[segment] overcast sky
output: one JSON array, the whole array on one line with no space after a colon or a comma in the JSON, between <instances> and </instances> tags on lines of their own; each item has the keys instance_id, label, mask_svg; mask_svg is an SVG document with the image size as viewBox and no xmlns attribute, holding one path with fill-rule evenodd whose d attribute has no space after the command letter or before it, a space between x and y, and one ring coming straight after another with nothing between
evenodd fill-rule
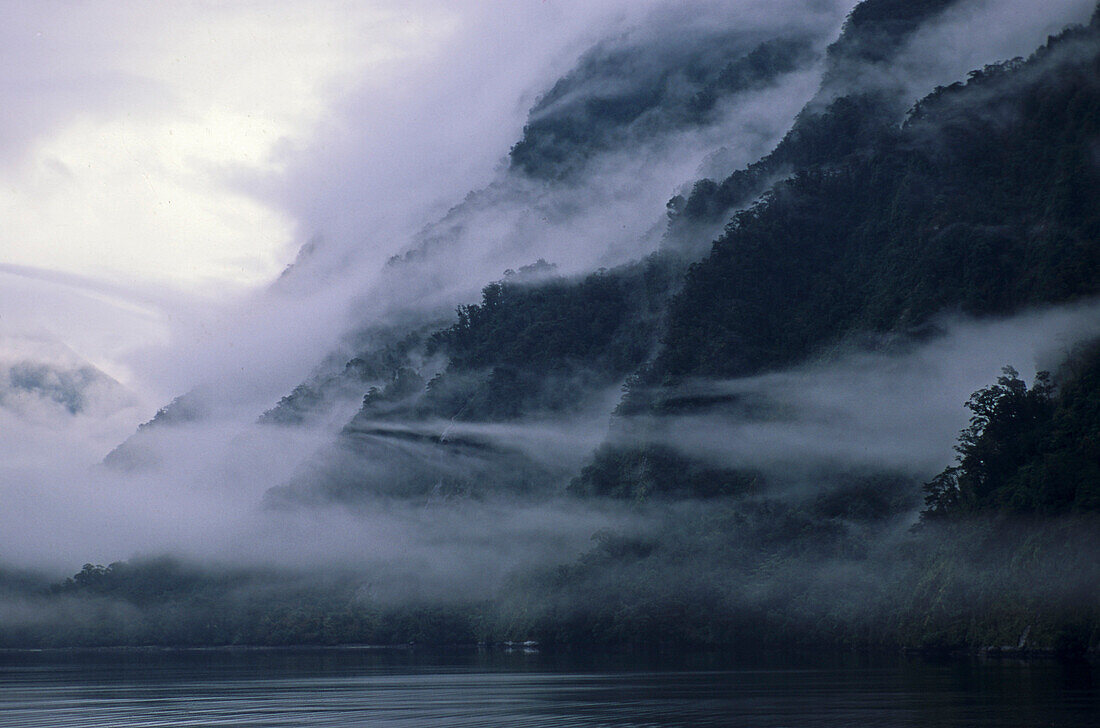
<instances>
[{"instance_id":1,"label":"overcast sky","mask_svg":"<svg viewBox=\"0 0 1100 728\"><path fill-rule=\"evenodd\" d=\"M656 8L667 5L678 13L684 38L708 22L719 28L815 27L831 38L856 0L330 0L179 0L154 4L143 0L0 0L0 369L26 356L73 368L88 360L123 384L124 396L106 385L95 390L102 406L80 417L32 402L0 409L0 556L65 565L124 557L141 548L222 542L234 554L255 530L243 526L266 489L281 482L318 444L313 433L263 433L251 426L257 415L302 381L348 327L351 305L387 257L403 250L418 229L495 179L534 101L597 40L629 30ZM895 70L918 90L960 78L973 66L1029 52L1065 23L1088 18L1094 0L968 0L943 23L926 29ZM942 389L954 406L928 447L945 449L965 420L964 394L991 381L1003 362L1029 367L1036 348L1096 324L1091 310L1048 313L980 331L963 322ZM170 399L214 379L237 416L163 435L176 460L134 482L93 466ZM748 154L782 135L796 110L816 91L818 68L794 75L767 95L740 100L720 130L723 144ZM599 208L541 241L563 257L613 238L614 228L660 222L669 191L659 186L638 196L624 183L626 205ZM300 292L271 292L267 285L316 237L331 260L346 261ZM838 385L824 393L800 383L824 379L795 372L728 386L767 388L777 383L808 411L844 411L850 390ZM882 398L889 417L849 418L852 432L891 457L889 425L928 403ZM661 184L690 183L696 168L684 149L715 141L705 134L670 148ZM780 433L756 432L763 444L818 443L812 421ZM854 372L875 384L878 359L842 363L834 382ZM491 257L471 278L474 291L505 268ZM610 166L591 185L613 189L631 167ZM475 245L483 234L502 210L493 206L471 225ZM285 540L284 528L263 522L268 544ZM334 531L322 521L303 540ZM516 435L542 442L548 435L540 429ZM669 24L662 24L664 42L680 41ZM1019 344L1004 351L988 341ZM587 522L565 513L558 521Z\"/></svg>"},{"instance_id":2,"label":"overcast sky","mask_svg":"<svg viewBox=\"0 0 1100 728\"><path fill-rule=\"evenodd\" d=\"M494 3L291 1L240 2L101 0L82 2L4 0L0 38L0 217L0 333L60 340L125 383L157 390L137 357L197 327L210 329L243 297L273 280L313 234L346 235L352 227L335 219L343 208L358 225L382 189L411 188L387 219L396 226L463 193L444 184L413 185L432 174L471 186L489 174L517 134L537 81L566 67L597 27L606 27L654 3L541 1ZM394 235L373 239L378 261L393 253ZM359 180L340 180L354 151ZM165 391L184 385L183 381L163 382Z\"/></svg>"},{"instance_id":3,"label":"overcast sky","mask_svg":"<svg viewBox=\"0 0 1100 728\"><path fill-rule=\"evenodd\" d=\"M218 370L239 365L226 350L324 349L347 325L341 317L354 288L408 242L408 235L490 180L519 134L531 103L594 41L627 28L664 3L657 0L316 0L142 2L138 0L0 0L0 220L0 336L60 341L157 405ZM264 316L248 313L274 304L255 297L314 235L358 256L357 278ZM738 25L815 17L836 25L856 0L698 0L691 12ZM1023 0L967 0L966 13L990 11L1001 25L1027 31L1015 45L1026 52L1048 31L1087 13L1092 0L1051 0L1040 7ZM966 59L965 66L1003 53L1006 30L981 43L943 41L948 47L981 45L981 58ZM272 381L290 383L312 364L281 356L285 371ZM285 336L256 344L242 340L280 319Z\"/></svg>"}]
</instances>

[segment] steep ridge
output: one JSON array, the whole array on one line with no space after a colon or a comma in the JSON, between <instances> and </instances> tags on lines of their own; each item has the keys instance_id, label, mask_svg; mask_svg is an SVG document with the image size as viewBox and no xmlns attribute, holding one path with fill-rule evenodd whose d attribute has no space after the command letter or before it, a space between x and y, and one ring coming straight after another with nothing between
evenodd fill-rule
<instances>
[{"instance_id":1,"label":"steep ridge","mask_svg":"<svg viewBox=\"0 0 1100 728\"><path fill-rule=\"evenodd\" d=\"M694 22L692 13L667 12L586 52L569 73L535 103L522 135L491 185L471 192L440 219L425 226L387 266L358 303L362 324L348 333L339 349L325 354L310 377L262 416L264 423L309 425L347 419L369 387L383 387L400 367L421 367L416 357L431 331L450 325L455 307L505 270L523 268L542 256L560 263L574 261L568 276L582 275L601 266L630 260L658 246L668 191L683 183L723 139L737 136L742 150L732 156L740 164L760 154L786 130L786 118L761 119L755 106L801 102L802 87L816 82L832 23L839 23L836 6L828 5L781 20L731 18L729 26ZM295 264L275 284L280 291L306 285L310 266ZM324 241L313 240L302 250L302 260L321 257ZM191 414L203 408L203 391L186 394ZM156 425L173 421L162 415Z\"/></svg>"},{"instance_id":2,"label":"steep ridge","mask_svg":"<svg viewBox=\"0 0 1100 728\"><path fill-rule=\"evenodd\" d=\"M754 45L741 33L735 32L667 48L647 46L606 47L602 44L584 55L576 69L555 84L532 109L521 140L510 150L510 167L532 177L555 179L580 174L591 157L610 148L643 145L659 130L704 125L715 116L718 103L733 95L774 84L776 78L808 66L816 57L813 41L805 34L766 39Z\"/></svg>"},{"instance_id":3,"label":"steep ridge","mask_svg":"<svg viewBox=\"0 0 1100 728\"><path fill-rule=\"evenodd\" d=\"M356 355L345 366L334 360L263 416L263 422L286 424L307 422L333 410L335 401L375 388L384 394L405 370L415 371L427 386L408 395L401 413L422 428L428 420L500 421L525 417L553 417L592 406L653 354L658 319L686 261L667 246L661 253L593 275L557 271L551 263L522 264L541 249L524 231L535 217L555 232L551 254L570 258L568 249L556 249L561 241L575 235L586 215L614 218L614 209L606 210L600 185L625 152L638 159L682 148L684 136L722 129L730 109L796 74L816 74L826 39L818 29L740 30L716 33L676 45L646 29L636 37L608 41L583 56L577 67L538 101L502 177L488 188L473 193L442 220L425 228L407 253L391 259L380 287L370 295L376 317L400 321L396 324L372 324L354 335ZM516 261L514 272L484 290L482 304L467 309L490 313L472 327L484 340L487 328L494 330L492 344L473 360L461 350L469 342L454 328L431 335L455 300L455 262L485 254L465 246L497 234L501 218L517 223L493 244L519 246L510 252L496 246L489 255L494 261ZM335 450L314 458L314 468L299 481L331 483L335 473L350 472L352 481L367 481L355 460L377 461L379 456L356 455L369 444L350 445L349 438L360 438L379 400L372 397L341 435ZM631 340L612 367L589 352L568 351L567 336L582 341L604 336ZM550 351L538 361L509 362L507 338L530 339L541 334ZM610 305L600 330L585 330L588 323L554 308L556 301L575 311L601 312L600 302ZM665 216L659 206L645 225L653 242L630 243L644 251L658 247ZM568 408L548 404L552 393L575 400ZM490 299L491 291L507 291L507 304ZM378 428L366 427L372 438L382 437ZM624 191L648 180L629 180ZM434 474L423 482L440 485Z\"/></svg>"},{"instance_id":4,"label":"steep ridge","mask_svg":"<svg viewBox=\"0 0 1100 728\"><path fill-rule=\"evenodd\" d=\"M763 200L735 217L708 257L691 267L683 288L673 300L659 356L635 382L622 407L624 414L657 413L675 406L676 396L662 394L689 377L737 377L791 365L846 343L871 342L893 336L927 336L937 315L956 312L978 317L1011 314L1030 306L1076 301L1100 291L1099 182L1092 152L1098 133L1097 28L1067 30L1026 61L1014 60L973 72L968 82L937 90L914 108L902 127L882 125L873 140L825 165L806 168L772 188ZM606 446L576 487L590 493L660 492L664 474L684 468L675 455Z\"/></svg>"},{"instance_id":5,"label":"steep ridge","mask_svg":"<svg viewBox=\"0 0 1100 728\"><path fill-rule=\"evenodd\" d=\"M1096 345L1085 346L1054 372L1027 384L1010 372L970 400L975 418L958 441L959 462L925 484L884 455L867 465L800 458L797 451L767 469L737 458L762 444L730 442L729 431L708 432L726 459L708 459L685 449L673 425L697 417L695 434L719 421L788 424L797 400L774 396L800 375L823 378L843 358L885 358L951 338L942 317L959 314L978 326L1002 320L1001 339L1021 333L1018 314L1037 306L1074 303L1084 325L1060 330L1095 334L1100 234L1096 156L1100 117L1100 16L1053 38L1030 58L993 63L919 100L882 69L913 51L924 30L964 3L868 0L857 7L831 51L825 80L786 136L760 164L672 199L658 252L595 272L563 271L544 261L514 267L449 314L451 289L412 314L357 333L353 354L330 357L329 366L263 417L273 427L308 426L340 401L353 402L333 442L265 500L278 525L351 512L369 529L396 513L398 550L350 538L384 554L360 566L313 573L218 570L156 559L86 567L43 597L81 608L0 634L2 644L273 644L538 641L548 644L736 645L825 644L950 649L1018 645L994 654L1100 650L1100 560L1096 559L1097 373ZM608 116L607 132L575 134L561 117L544 127L533 116L527 132L553 141L523 147L505 175L569 190L615 144L635 145L644 120L675 99L643 95ZM459 207L392 265L392 287L416 279L430 287L460 263L461 236L477 232L476 220ZM624 515L579 554L511 560L483 556L518 551L565 520L540 520L563 503L567 519L597 511ZM829 457L843 450L847 410L826 407L818 425ZM513 511L518 503L537 526L464 534ZM835 387L855 369L839 367L824 384L859 406L882 392ZM888 389L929 387L912 395L937 402L928 379L888 370ZM621 69L603 50L589 57L560 93L604 68ZM481 591L467 581L487 564L502 575ZM430 566L452 569L468 559L473 568L432 584ZM493 207L500 188L473 195L464 205ZM564 163L555 150L574 134L579 156ZM691 98L724 72L706 71Z\"/></svg>"},{"instance_id":6,"label":"steep ridge","mask_svg":"<svg viewBox=\"0 0 1100 728\"><path fill-rule=\"evenodd\" d=\"M811 167L826 166L874 143L878 135L902 117L910 102L904 80L888 71L912 37L922 27L935 21L946 10L961 3L957 0L929 0L925 2L894 2L874 1L860 3L848 17L838 39L827 47L823 78L815 97L803 108L780 143L764 157L720 180L704 179L695 183L688 195L675 197L669 204L671 224L668 238L674 246L687 249L693 257L703 257L712 239L735 210L750 203L774 182L796 171Z\"/></svg>"},{"instance_id":7,"label":"steep ridge","mask_svg":"<svg viewBox=\"0 0 1100 728\"><path fill-rule=\"evenodd\" d=\"M1086 31L1072 31L1027 62L1014 61L971 74L970 83L936 91L906 115L905 87L875 70L903 51L921 25L936 20L953 3L894 4L870 1L853 10L839 39L829 47L823 85L776 148L758 163L718 184L700 181L687 198L673 199L662 251L634 264L571 280L536 267L485 288L481 304L459 308L460 323L432 334L425 328L415 335L414 357L393 363L332 450L319 455L305 474L281 494L331 490L346 498L378 491L411 494L525 491L554 488L569 472L536 464L507 447L501 470L521 473L515 478L490 477L492 444L479 440L478 466L451 480L440 464L392 489L394 468L370 475L385 458L376 448L390 430L378 428L378 417L418 430L420 455L435 463L447 462L431 445L455 444L454 422L519 422L587 411L630 375L630 384L609 439L571 489L593 495L722 494L759 486L760 473L703 466L654 445L630 445L656 439L650 418L640 432L631 419L668 410L684 411L681 398L659 391L666 379L672 391L683 377L738 377L793 364L842 342L868 342L887 336L928 335L927 323L941 313L1007 314L1028 305L1066 301L1094 292L1090 258L1078 259L1071 273L1062 247L1092 234L1088 203L1070 213L1053 200L1036 207L1030 199L1068 173L1054 162L1079 164L1093 132L1067 98L1090 94L1081 82L1089 67L1072 59L1091 37ZM777 179L763 200L737 215L707 257L686 269L709 224ZM983 118L1029 103L1048 86L1052 118L1033 118L991 134ZM616 72L626 60L603 52L591 54L540 103L550 104L609 62ZM544 126L535 112L526 137L513 151L513 168L535 147L560 144L558 122ZM1033 156L1046 162L1039 179L1024 172L1020 161ZM631 117L588 142L597 146L631 125ZM1001 241L1009 228L1045 232ZM417 455L406 455L397 471L415 472ZM1004 153L1002 168L988 167L992 148ZM1009 270L990 266L1015 257L1020 262ZM421 381L412 387L404 377L411 370ZM1032 259L1045 249L1044 268ZM591 149L581 144L575 162Z\"/></svg>"}]
</instances>

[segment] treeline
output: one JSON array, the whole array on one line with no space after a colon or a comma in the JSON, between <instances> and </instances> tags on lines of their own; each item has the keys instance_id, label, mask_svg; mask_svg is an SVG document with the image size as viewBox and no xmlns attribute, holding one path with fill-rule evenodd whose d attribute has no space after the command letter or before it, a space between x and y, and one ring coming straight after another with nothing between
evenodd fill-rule
<instances>
[{"instance_id":1,"label":"treeline","mask_svg":"<svg viewBox=\"0 0 1100 728\"><path fill-rule=\"evenodd\" d=\"M925 103L905 127L825 168L803 170L773 188L764 201L737 215L707 258L692 266L683 289L674 300L662 352L650 379L690 375L739 376L791 364L856 331L905 332L926 324L937 313L956 311L977 316L1012 313L1026 306L1071 301L1100 290L1100 177L1093 159L1093 146L1100 132L1100 92L1093 81L1100 69L1096 27L1067 32L1029 62L1004 73L980 76L974 93L959 91Z\"/></svg>"},{"instance_id":2,"label":"treeline","mask_svg":"<svg viewBox=\"0 0 1100 728\"><path fill-rule=\"evenodd\" d=\"M783 75L809 66L816 58L811 38L801 34L758 41L737 30L708 37L695 36L685 42L651 40L641 45L626 43L604 44L588 52L573 71L559 81L534 105L520 141L510 151L511 168L540 179L565 179L580 173L588 162L602 152L642 145L661 132L698 127L714 122L713 115L720 102L741 93L768 87Z\"/></svg>"},{"instance_id":3,"label":"treeline","mask_svg":"<svg viewBox=\"0 0 1100 728\"><path fill-rule=\"evenodd\" d=\"M66 581L47 586L27 574L0 574L0 647L147 645L464 644L535 640L544 646L718 646L763 647L803 645L948 650L991 648L998 652L1076 655L1100 649L1100 498L1100 343L1081 348L1054 377L1041 373L1029 388L1012 369L970 398L973 421L959 436L959 462L926 485L924 519L911 528L920 490L909 478L861 472L836 473L792 487L632 506L647 529L597 532L592 548L573 562L514 569L494 591L429 598L390 598L375 586L395 577L380 570L291 570L201 566L164 558L101 566L89 564Z\"/></svg>"},{"instance_id":4,"label":"treeline","mask_svg":"<svg viewBox=\"0 0 1100 728\"><path fill-rule=\"evenodd\" d=\"M973 414L969 427L960 434L957 464L947 468L924 486L926 507L922 515L925 521L956 520L987 513L1058 515L1100 511L1100 345L1095 342L1065 363L1058 384L1046 373L1040 373L1030 389L1012 368L1007 368L996 384L975 393L966 405Z\"/></svg>"},{"instance_id":5,"label":"treeline","mask_svg":"<svg viewBox=\"0 0 1100 728\"><path fill-rule=\"evenodd\" d=\"M930 524L911 534L899 518L846 514L846 498L810 498L801 502L777 499L725 500L683 505L647 534L599 533L590 552L562 566L517 570L494 592L441 599L382 601L371 593L372 573L282 572L188 566L166 560L86 567L66 583L1 595L0 647L406 644L446 645L536 640L544 647L594 648L620 646L843 646L860 648L962 650L1008 646L1074 656L1100 649L1100 568L1095 537L1100 527L1095 515L1043 521L988 518Z\"/></svg>"},{"instance_id":6,"label":"treeline","mask_svg":"<svg viewBox=\"0 0 1100 728\"><path fill-rule=\"evenodd\" d=\"M431 603L382 606L362 597L370 582L350 573L201 566L167 558L99 565L87 564L77 574L61 583L0 593L0 603L5 610L0 619L0 648L158 645L179 646L260 645L404 644L411 641L432 644L476 643L472 605L436 604Z\"/></svg>"},{"instance_id":7,"label":"treeline","mask_svg":"<svg viewBox=\"0 0 1100 728\"><path fill-rule=\"evenodd\" d=\"M428 383L423 407L438 416L475 421L508 419L537 413L569 411L583 405L592 391L615 385L650 357L656 342L665 302L675 281L674 270L657 255L612 271L600 271L576 280L557 277L529 283L505 279L485 287L481 303L458 307L456 324L432 335L427 346L428 357L438 353L447 355L447 368Z\"/></svg>"},{"instance_id":8,"label":"treeline","mask_svg":"<svg viewBox=\"0 0 1100 728\"><path fill-rule=\"evenodd\" d=\"M864 133L825 135L837 145L829 162L801 170L771 188L761 201L736 215L707 257L689 266L683 286L671 300L658 357L633 379L622 411L660 416L667 398L662 391L692 377L732 378L793 366L847 342L932 335L935 318L949 312L979 317L1010 315L1027 307L1076 301L1100 293L1100 173L1092 159L1100 128L1100 22L1067 30L1026 61L1015 60L975 72L967 84L938 91L919 105L903 127L885 123L878 103L839 99L814 119L828 128L830 116ZM667 481L671 492L684 492L684 478L669 481L664 474L688 470L679 456L656 447L634 447L609 440L573 489L600 494L659 492ZM701 470L696 493L713 493L715 480L737 483L744 476L736 471L717 473Z\"/></svg>"}]
</instances>

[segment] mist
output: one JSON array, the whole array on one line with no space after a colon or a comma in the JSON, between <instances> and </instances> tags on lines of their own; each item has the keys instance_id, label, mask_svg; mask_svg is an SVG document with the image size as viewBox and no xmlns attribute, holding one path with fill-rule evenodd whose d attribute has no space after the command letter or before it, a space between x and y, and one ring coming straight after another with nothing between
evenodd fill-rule
<instances>
[{"instance_id":1,"label":"mist","mask_svg":"<svg viewBox=\"0 0 1100 728\"><path fill-rule=\"evenodd\" d=\"M965 81L969 72L990 64L1030 55L1051 36L1074 24L1087 24L1096 5L1088 0L1054 0L1044 3L1035 3L1024 0L957 0L919 26L896 48L892 48L887 59L876 61L842 58L832 69L814 103L826 103L839 95L886 91L899 96L903 107L913 104L937 87Z\"/></svg>"},{"instance_id":2,"label":"mist","mask_svg":"<svg viewBox=\"0 0 1100 728\"><path fill-rule=\"evenodd\" d=\"M453 5L377 3L361 15L334 1L322 18L355 17L327 66L329 24L310 31L316 73L292 85L310 92L303 107L245 105L271 117L249 159L212 160L195 151L181 170L148 164L149 180L171 177L194 211L225 195L241 204L239 215L174 227L131 210L90 223L65 222L101 247L111 225L143 259L130 269L119 252L99 268L79 246L34 261L23 242L0 265L0 556L0 566L36 570L55 583L85 564L144 563L166 555L220 574L278 572L291 582L344 578L358 600L373 604L466 603L497 595L519 630L552 617L556 598L586 606L613 589L622 601L667 606L694 594L730 613L758 608L808 582L822 602L855 585L867 594L890 581L894 547L918 518L911 498L876 525L827 511L814 478L824 472L889 472L916 486L950 463L968 397L1010 364L1031 380L1037 371L1056 369L1077 343L1100 337L1100 305L1090 302L994 320L943 317L923 339L846 345L800 367L732 380L685 381L660 396L714 402L700 414L623 418L613 415L626 380L596 385L563 373L560 388L580 390L574 409L481 421L412 414L415 397L377 418L359 414L370 383L339 378L355 357L406 331L436 331L453 323L455 306L476 301L482 286L542 259L568 281L645 258L667 242L667 202L702 177L722 178L768 154L821 89L827 54L855 0L705 2L686 10L673 2L570 1ZM737 57L773 39L804 40L806 52L796 66L728 94L695 118L641 114L559 170L526 170L508 154L538 122L629 94L622 79L583 76L609 59L639 57L658 66L695 40ZM912 101L986 63L1030 53L1051 32L1089 17L1092 1L966 0L911 38L884 82L873 68L856 85L901 87ZM799 487L756 494L740 503L642 503L574 497L568 487L602 444L663 447L717 467L760 471ZM142 111L160 119L175 112L149 100L168 80L120 76L117 61L96 69L104 94L72 93L52 65L40 72L58 83L40 112L13 126L0 151L8 185L17 187L27 166L66 178L76 166L63 152L67 118ZM723 573L782 517L792 521L826 512L828 525L806 537L806 549L825 543L820 560L785 564L774 580L745 568ZM291 424L264 418L303 381L324 394L315 417ZM0 601L0 623L36 624L33 600ZM211 258L163 252L192 238L227 249ZM184 14L192 32L227 20L199 3ZM419 347L408 356L426 382L447 368ZM114 620L137 619L122 601L104 601ZM19 109L30 104L4 76L0 88ZM19 225L30 230L60 205L54 200ZM684 81L634 62L668 88ZM112 58L136 41L111 35ZM552 589L563 574L577 577L562 597ZM559 97L548 96L562 78L580 78ZM279 29L300 16L279 4ZM70 48L73 63L95 49ZM857 565L847 548L874 557Z\"/></svg>"},{"instance_id":3,"label":"mist","mask_svg":"<svg viewBox=\"0 0 1100 728\"><path fill-rule=\"evenodd\" d=\"M902 52L897 65L911 101L916 101L934 87L964 80L968 72L994 62L1029 56L1051 36L1074 24L1087 24L1095 8L1095 4L1086 0L1055 0L1038 4L1021 0L965 0L946 10L937 21L919 29Z\"/></svg>"},{"instance_id":4,"label":"mist","mask_svg":"<svg viewBox=\"0 0 1100 728\"><path fill-rule=\"evenodd\" d=\"M237 407L242 422L252 419L313 372L328 353L354 354L358 330L414 316L446 314L504 271L547 258L565 273L580 273L630 260L657 248L663 231L665 204L720 147L723 169L744 165L774 145L818 83L821 68L811 64L778 78L774 84L728 99L704 125L633 137L632 150L610 149L596 158L579 183L547 184L507 170L507 151L520 139L527 113L545 90L599 40L609 48L675 46L685 37L725 32L733 16L743 44L791 33L810 34L819 52L837 30L851 2L804 3L707 3L687 14L666 3L510 3L506 13L473 4L461 12L428 2L402 10L425 24L414 51L384 57L362 78L347 72L327 88L329 104L308 132L284 136L273 148L262 170L237 164L218 171L217 182L295 221L279 252L285 270L270 287L177 289L137 280L111 280L112 298L125 308L141 310L155 336L144 334L110 308L86 326L68 325L69 315L42 320L41 313L13 302L9 318L18 329L34 327L62 342L79 342L79 352L141 396L148 417L174 397L201 386L214 408ZM68 288L39 284L39 296L88 318ZM395 271L384 264L393 256L430 249L433 254L408 270ZM102 278L86 278L76 288L97 298ZM401 13L382 5L382 27Z\"/></svg>"},{"instance_id":5,"label":"mist","mask_svg":"<svg viewBox=\"0 0 1100 728\"><path fill-rule=\"evenodd\" d=\"M504 272L547 258L563 275L575 275L633 260L658 248L664 230L666 201L699 175L701 166L731 168L747 164L774 145L820 82L820 53L839 27L850 3L816 3L811 13L801 4L707 4L689 14L663 4L594 6L576 14L560 8L512 8L520 16L485 19L477 9L425 56L388 68L387 86L373 78L347 96L315 132L323 147L308 143L279 150L291 187L257 186L254 192L296 213L304 243L299 255L269 289L220 301L183 301L173 307L168 344L143 348L127 358L126 366L157 386L157 407L186 391L212 418L236 417L244 427L300 382L330 378L364 346L363 331L440 320ZM644 57L659 56L694 35L724 37L731 13L737 17L736 45L747 50L762 40L791 33L809 36L819 58L758 88L730 96L701 125L641 130L589 159L581 177L560 182L532 178L507 167L507 150L522 134L524 117L540 92L599 40L599 54L639 48ZM546 12L569 19L554 33L538 33L539 43L522 50L532 56L531 78L510 70L505 83L498 75L502 56L524 37L518 29L544 21ZM425 109L430 103L446 109L470 138L455 139L456 129L440 126ZM361 391L333 397L329 413L352 413ZM483 44L481 32L500 33L502 47ZM394 255L405 255L404 265L385 265ZM607 90L587 87L583 92L598 97ZM422 119L426 127L409 127L409 119ZM462 149L462 165L452 162L456 149Z\"/></svg>"},{"instance_id":6,"label":"mist","mask_svg":"<svg viewBox=\"0 0 1100 728\"><path fill-rule=\"evenodd\" d=\"M879 350L840 348L826 358L795 369L726 381L695 380L661 393L672 402L685 398L717 401L708 413L624 423L625 433L640 431L654 442L721 465L803 477L832 469L882 469L926 480L951 462L957 435L967 425L972 414L963 406L972 393L993 383L1006 365L1014 368L1030 383L1039 371L1055 372L1077 345L1100 337L1100 307L1094 303L1034 311L1004 320L943 319L934 326L939 332L930 342L896 342Z\"/></svg>"}]
</instances>

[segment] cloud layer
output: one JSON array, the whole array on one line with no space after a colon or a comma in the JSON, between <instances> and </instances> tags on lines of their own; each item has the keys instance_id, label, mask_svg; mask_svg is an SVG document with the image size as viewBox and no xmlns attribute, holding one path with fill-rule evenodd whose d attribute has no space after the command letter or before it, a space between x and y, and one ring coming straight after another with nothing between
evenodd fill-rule
<instances>
[{"instance_id":1,"label":"cloud layer","mask_svg":"<svg viewBox=\"0 0 1100 728\"><path fill-rule=\"evenodd\" d=\"M585 548L595 529L635 524L630 511L555 501L536 504L470 503L451 509L378 503L369 515L332 508L309 513L263 509L263 493L289 480L328 439L328 431L257 426L254 419L303 378L349 331L400 307L447 310L503 271L545 256L572 274L634 258L658 245L666 200L708 164L722 174L768 151L816 88L821 68L811 66L736 99L709 126L677 131L637 154L613 151L594 161L587 183L555 186L518 179L505 169L508 149L519 139L529 107L596 40L630 38L649 19L680 29L664 40L685 43L696 29L733 23L764 33L816 24L824 44L855 2L719 2L693 5L690 18L677 3L618 0L461 4L430 2L364 4L331 0L307 9L296 3L176 4L168 11L137 2L11 4L0 90L11 112L0 125L0 206L7 224L0 240L0 335L14 347L27 338L62 343L128 387L136 401L76 415L45 407L33 421L0 406L0 560L63 572L79 564L168 551L204 558L293 564L389 562L466 584L477 573L501 574L517 562L566 560ZM1096 326L1093 308L1041 312L1004 323L947 322L945 338L897 357L853 354L806 369L733 382L696 382L707 391L762 397L800 414L773 422L683 421L670 423L669 439L695 454L727 463L771 464L793 458L893 465L921 473L943 466L965 414L962 401L1010 362L1023 370ZM1030 51L1050 26L1087 17L1086 2L975 2L912 48L939 47L947 60L912 57L905 68L914 87L953 80L973 66ZM163 403L199 384L212 404L210 419L157 433L150 444L164 456L152 471L119 474L95 465ZM464 431L555 461L595 445L604 419L592 416L573 431L564 423L469 424ZM384 261L424 242L441 219L447 254L379 283ZM265 287L310 239L316 252L301 259L301 285ZM1011 20L994 41L964 42L1007 8Z\"/></svg>"}]
</instances>

